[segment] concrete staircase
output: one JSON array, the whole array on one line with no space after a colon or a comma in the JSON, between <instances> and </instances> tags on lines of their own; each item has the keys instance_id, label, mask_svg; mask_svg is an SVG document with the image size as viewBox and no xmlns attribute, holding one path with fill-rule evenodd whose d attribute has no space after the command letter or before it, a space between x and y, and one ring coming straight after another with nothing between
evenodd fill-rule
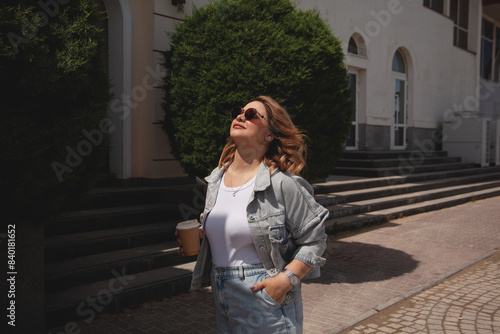
<instances>
[{"instance_id":1,"label":"concrete staircase","mask_svg":"<svg viewBox=\"0 0 500 334\"><path fill-rule=\"evenodd\" d=\"M380 223L406 216L453 206L476 200L500 195L500 166L494 167L480 168L468 163L462 163L460 157L448 157L446 151L426 152L425 156L413 151L394 151L384 152L362 151L344 152L344 158L337 162L337 167L334 171L335 176L324 182L318 182L314 184L316 199L330 210L330 217L326 224L327 233Z\"/></svg>"},{"instance_id":2,"label":"concrete staircase","mask_svg":"<svg viewBox=\"0 0 500 334\"><path fill-rule=\"evenodd\" d=\"M115 310L123 307L161 298L189 289L190 275L196 257L184 257L180 255L174 233L176 224L182 220L197 218L204 200L204 186L193 182L176 185L151 185L137 184L109 187L100 187L93 190L84 203L78 210L71 211L46 226L45 266L46 278L46 320L48 328L63 325L71 321L90 320L100 313Z\"/></svg>"},{"instance_id":3,"label":"concrete staircase","mask_svg":"<svg viewBox=\"0 0 500 334\"><path fill-rule=\"evenodd\" d=\"M188 289L196 257L181 257L174 236L175 224L187 218L194 218L201 208L204 198L201 186L192 184L174 186L149 186L98 188L91 193L86 206L71 212L46 227L46 284L47 326L54 327L71 321L90 320L100 313L168 296ZM473 200L500 195L500 167L478 168L470 164L461 163L459 158L448 158L445 152L433 152L420 159L414 152L359 152L346 152L345 159L339 162L334 175L323 182L313 182L317 200L330 210L330 218L325 224L329 233L383 222L400 217L452 206Z\"/></svg>"}]
</instances>

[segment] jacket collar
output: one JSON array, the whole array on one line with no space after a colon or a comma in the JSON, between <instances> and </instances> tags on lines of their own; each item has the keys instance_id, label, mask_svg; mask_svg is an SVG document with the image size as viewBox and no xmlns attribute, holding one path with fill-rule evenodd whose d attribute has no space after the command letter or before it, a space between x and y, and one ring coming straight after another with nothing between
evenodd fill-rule
<instances>
[{"instance_id":1,"label":"jacket collar","mask_svg":"<svg viewBox=\"0 0 500 334\"><path fill-rule=\"evenodd\" d=\"M254 191L262 191L266 189L270 186L271 182L271 176L278 172L277 168L271 172L268 167L262 161L257 172L256 181ZM204 179L209 183L213 183L217 182L221 179L223 174L228 167L230 163L226 163L222 168L217 168L213 170L211 174Z\"/></svg>"},{"instance_id":2,"label":"jacket collar","mask_svg":"<svg viewBox=\"0 0 500 334\"><path fill-rule=\"evenodd\" d=\"M205 180L209 183L214 183L221 179L223 173L227 168L229 165L229 163L227 163L221 168L215 168L210 175L205 178Z\"/></svg>"}]
</instances>

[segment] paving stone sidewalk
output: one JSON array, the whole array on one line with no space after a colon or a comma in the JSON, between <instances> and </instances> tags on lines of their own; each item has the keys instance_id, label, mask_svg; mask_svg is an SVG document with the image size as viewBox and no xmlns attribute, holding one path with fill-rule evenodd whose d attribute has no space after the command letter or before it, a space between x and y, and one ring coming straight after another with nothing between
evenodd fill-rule
<instances>
[{"instance_id":1,"label":"paving stone sidewalk","mask_svg":"<svg viewBox=\"0 0 500 334\"><path fill-rule=\"evenodd\" d=\"M497 253L489 258L459 273L437 285L426 290L402 302L396 304L340 333L341 334L375 334L412 333L485 334L500 333L500 253Z\"/></svg>"},{"instance_id":2,"label":"paving stone sidewalk","mask_svg":"<svg viewBox=\"0 0 500 334\"><path fill-rule=\"evenodd\" d=\"M486 333L486 322L485 314L490 314L490 327L497 331L500 319L498 278L500 274L496 252L500 246L500 196L441 210L398 219L376 227L330 236L327 252L328 261L323 269L321 278L303 284L304 314L304 330L305 334L334 333L411 333L413 327L417 333L440 333L453 334ZM79 322L82 334L142 333L157 334L174 333L217 333L211 294L209 288L153 302L147 303L112 314L102 314L89 323ZM471 293L462 295L463 298L476 298L468 304L487 311L464 307L459 312L460 304L450 304L446 310L447 301L460 296L460 289L455 291L446 285L436 285L440 283L460 286ZM461 284L453 275L463 270L470 273ZM480 262L486 266L484 270L475 271L471 266ZM382 310L391 314L376 321L369 316L386 314ZM476 324L474 328L470 325L471 317L475 317ZM426 312L431 312L426 320L419 317ZM478 285L467 284L476 281ZM404 318L405 322L395 320ZM399 309L390 308L400 305Z\"/></svg>"}]
</instances>

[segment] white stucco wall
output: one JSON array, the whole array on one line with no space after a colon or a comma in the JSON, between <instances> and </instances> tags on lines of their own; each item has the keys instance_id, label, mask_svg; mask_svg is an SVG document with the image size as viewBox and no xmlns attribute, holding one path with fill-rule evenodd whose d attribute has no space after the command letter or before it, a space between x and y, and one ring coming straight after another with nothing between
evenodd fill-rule
<instances>
[{"instance_id":1,"label":"white stucco wall","mask_svg":"<svg viewBox=\"0 0 500 334\"><path fill-rule=\"evenodd\" d=\"M154 8L150 16L144 19L151 20L154 27L152 36L153 40L153 45L152 50L154 59L153 66L156 72L160 72L163 77L164 69L162 66L163 59L162 52L170 49L170 39L168 34L175 30L175 25L181 22L184 17L192 14L192 4L191 0L187 0L182 8L172 5L170 0L154 0ZM151 164L151 172L157 177L169 177L184 176L184 173L179 163L171 153L171 148L166 134L156 125L152 130L152 141L151 145L153 160ZM163 100L163 93L161 89L157 89L153 91L154 97L153 118L152 122L164 119L164 112L162 106Z\"/></svg>"},{"instance_id":2,"label":"white stucco wall","mask_svg":"<svg viewBox=\"0 0 500 334\"><path fill-rule=\"evenodd\" d=\"M391 68L393 55L398 48L402 48L407 59L409 87L408 125L421 128L440 128L444 111L456 104L461 104L468 96L473 95L478 84L477 60L476 54L453 46L453 23L449 18L424 7L421 1L401 0L374 0L366 1L338 0L334 1L320 0L297 0L298 7L305 9L317 9L330 26L333 32L343 43L345 47L353 33L357 32L364 37L367 48L367 60L361 63L366 67L366 111L366 118L360 115L360 121L373 125L391 125L393 114L393 81ZM353 66L360 63L355 56L347 59L347 65ZM477 49L477 39L472 38L472 49ZM477 30L476 25L480 16L470 23Z\"/></svg>"}]
</instances>

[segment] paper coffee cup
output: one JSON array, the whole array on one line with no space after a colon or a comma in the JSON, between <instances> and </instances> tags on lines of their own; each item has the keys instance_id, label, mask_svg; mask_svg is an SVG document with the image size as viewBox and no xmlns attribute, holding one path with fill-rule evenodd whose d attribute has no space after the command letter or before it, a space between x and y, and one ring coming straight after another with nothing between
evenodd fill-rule
<instances>
[{"instance_id":1,"label":"paper coffee cup","mask_svg":"<svg viewBox=\"0 0 500 334\"><path fill-rule=\"evenodd\" d=\"M181 241L183 250L186 256L190 256L197 255L200 250L200 246L199 227L200 225L197 220L191 220L178 223L176 227L177 229L178 235Z\"/></svg>"}]
</instances>

